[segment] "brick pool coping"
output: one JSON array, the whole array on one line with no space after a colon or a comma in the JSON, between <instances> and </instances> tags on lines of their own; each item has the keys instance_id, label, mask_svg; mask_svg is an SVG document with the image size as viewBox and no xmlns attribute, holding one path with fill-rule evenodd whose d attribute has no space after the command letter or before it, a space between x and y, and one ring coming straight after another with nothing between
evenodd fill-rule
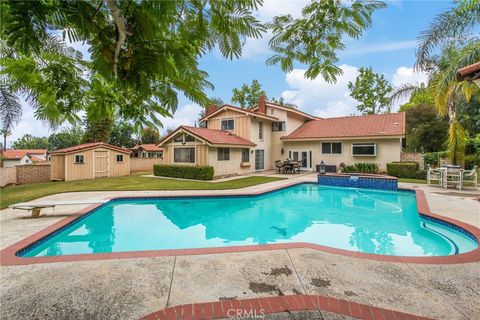
<instances>
[{"instance_id":1,"label":"brick pool coping","mask_svg":"<svg viewBox=\"0 0 480 320\"><path fill-rule=\"evenodd\" d=\"M292 295L269 297L235 300L225 300L214 302L188 304L169 307L142 317L141 320L161 320L188 319L192 320L225 318L240 319L262 318L265 314L272 314L284 312L301 311L320 311L329 312L350 317L357 319L376 320L390 320L395 319L399 320L424 319L428 318L392 310L380 308L336 298L318 295L305 295Z\"/></svg>"},{"instance_id":2,"label":"brick pool coping","mask_svg":"<svg viewBox=\"0 0 480 320\"><path fill-rule=\"evenodd\" d=\"M475 262L480 261L480 246L469 252L455 255L426 257L383 255L357 252L309 243L302 242L256 245L182 249L149 250L141 251L119 252L88 254L79 254L59 256L33 257L18 257L16 253L65 226L93 210L106 204L102 203L89 206L31 235L0 251L0 265L4 266L79 261L115 259L157 257L210 254L244 252L307 248L329 253L338 254L355 258L389 262L427 264L453 264ZM429 208L424 192L418 189L402 188L401 190L414 191L416 195L418 212L422 216L438 222L443 222L465 231L480 242L480 229L472 225L432 213ZM239 197L258 196L306 182L297 182L288 185L250 193L236 193L221 195L202 194L186 195L145 196L117 197L108 198L111 200L120 199L150 198L214 197Z\"/></svg>"}]
</instances>

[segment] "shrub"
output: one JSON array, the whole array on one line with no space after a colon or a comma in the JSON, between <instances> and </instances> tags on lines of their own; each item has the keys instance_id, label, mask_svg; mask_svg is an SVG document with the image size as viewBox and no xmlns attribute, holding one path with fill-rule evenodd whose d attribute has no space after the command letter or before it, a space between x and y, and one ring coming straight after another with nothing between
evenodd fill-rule
<instances>
[{"instance_id":1,"label":"shrub","mask_svg":"<svg viewBox=\"0 0 480 320\"><path fill-rule=\"evenodd\" d=\"M414 162L393 162L387 164L387 171L388 175L389 175L401 178L414 178L418 169L418 163Z\"/></svg>"},{"instance_id":2,"label":"shrub","mask_svg":"<svg viewBox=\"0 0 480 320\"><path fill-rule=\"evenodd\" d=\"M471 154L473 155L469 155L465 156L465 169L470 170L476 165L478 167L480 167L480 154Z\"/></svg>"},{"instance_id":3,"label":"shrub","mask_svg":"<svg viewBox=\"0 0 480 320\"><path fill-rule=\"evenodd\" d=\"M378 173L379 169L378 164L374 163L355 163L354 165L350 165L346 166L343 168L342 172L347 173L356 173L354 172L361 173Z\"/></svg>"},{"instance_id":4,"label":"shrub","mask_svg":"<svg viewBox=\"0 0 480 320\"><path fill-rule=\"evenodd\" d=\"M426 179L427 171L425 170L418 170L418 163L414 162L393 162L387 164L387 171L388 175L393 176L400 178Z\"/></svg>"},{"instance_id":5,"label":"shrub","mask_svg":"<svg viewBox=\"0 0 480 320\"><path fill-rule=\"evenodd\" d=\"M157 164L153 166L155 176L160 176L180 178L202 180L212 180L214 175L214 171L213 167L209 166L199 166L177 165L167 165Z\"/></svg>"},{"instance_id":6,"label":"shrub","mask_svg":"<svg viewBox=\"0 0 480 320\"><path fill-rule=\"evenodd\" d=\"M422 156L424 156L424 165L426 168L428 164L429 165L435 167L439 166L440 164L440 159L446 158L448 154L447 153L446 151L439 151L441 152L436 152L426 153Z\"/></svg>"}]
</instances>

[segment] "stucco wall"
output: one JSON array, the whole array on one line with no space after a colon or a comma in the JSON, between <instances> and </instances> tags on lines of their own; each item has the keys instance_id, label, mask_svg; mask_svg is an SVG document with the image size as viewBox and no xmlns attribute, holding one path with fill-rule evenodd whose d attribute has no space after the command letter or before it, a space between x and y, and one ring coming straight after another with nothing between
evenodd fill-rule
<instances>
[{"instance_id":1,"label":"stucco wall","mask_svg":"<svg viewBox=\"0 0 480 320\"><path fill-rule=\"evenodd\" d=\"M256 119L252 119L251 124L251 141L255 143L257 147L254 147L254 150L264 150L264 169L267 170L272 168L271 154L272 136L272 129L271 122L267 120ZM255 152L249 156L252 163L252 171L256 170L255 169ZM263 124L263 139L259 139L259 124L261 121Z\"/></svg>"},{"instance_id":2,"label":"stucco wall","mask_svg":"<svg viewBox=\"0 0 480 320\"><path fill-rule=\"evenodd\" d=\"M267 110L267 114L276 117L280 119L278 121L286 121L286 130L277 132L271 132L271 138L272 143L270 149L270 165L273 169L275 160L285 160L288 156L288 152L285 150L283 142L280 138L289 134L295 130L299 127L304 123L304 119L297 116L292 115L294 114L289 114L284 110L268 107ZM284 149L284 154L281 153L282 148ZM271 109L275 109L272 115Z\"/></svg>"},{"instance_id":3,"label":"stucco wall","mask_svg":"<svg viewBox=\"0 0 480 320\"><path fill-rule=\"evenodd\" d=\"M400 138L388 138L384 139L373 139L351 140L323 140L323 142L342 142L342 154L321 154L321 141L284 141L285 157L288 157L288 150L299 150L312 151L312 169L323 160L327 164L340 166L339 165L342 161L347 165L352 165L357 162L366 162L377 163L379 166L381 171L386 171L386 164L395 161L400 161L401 145ZM352 143L377 143L376 156L352 156L351 151Z\"/></svg>"},{"instance_id":4,"label":"stucco wall","mask_svg":"<svg viewBox=\"0 0 480 320\"><path fill-rule=\"evenodd\" d=\"M215 177L223 176L228 175L243 174L251 172L254 170L254 154L250 153L250 166L241 166L242 161L242 148L230 148L230 160L218 160L218 148L210 147L208 153L208 159L209 165L214 167L214 173ZM249 153L250 151L253 149L249 149Z\"/></svg>"}]
</instances>

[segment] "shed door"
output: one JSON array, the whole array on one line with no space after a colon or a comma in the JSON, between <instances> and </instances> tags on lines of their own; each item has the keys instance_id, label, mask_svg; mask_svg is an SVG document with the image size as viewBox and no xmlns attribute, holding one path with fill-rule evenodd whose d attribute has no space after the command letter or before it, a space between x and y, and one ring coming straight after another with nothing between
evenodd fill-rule
<instances>
[{"instance_id":1,"label":"shed door","mask_svg":"<svg viewBox=\"0 0 480 320\"><path fill-rule=\"evenodd\" d=\"M108 177L109 175L109 164L108 151L98 150L100 151L94 151L95 162L94 163L94 176L95 178L102 177Z\"/></svg>"}]
</instances>

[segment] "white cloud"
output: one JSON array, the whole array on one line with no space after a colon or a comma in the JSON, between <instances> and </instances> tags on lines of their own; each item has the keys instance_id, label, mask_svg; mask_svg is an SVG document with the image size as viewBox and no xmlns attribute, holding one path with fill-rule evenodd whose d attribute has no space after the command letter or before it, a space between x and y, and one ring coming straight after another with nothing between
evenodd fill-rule
<instances>
[{"instance_id":1,"label":"white cloud","mask_svg":"<svg viewBox=\"0 0 480 320\"><path fill-rule=\"evenodd\" d=\"M398 87L404 84L419 84L423 83L426 84L428 80L428 74L424 72L416 72L413 67L402 67L404 66L398 68L392 76L392 84L394 87ZM409 98L404 98L398 100L392 107L392 111L398 111L399 107L404 103L408 102Z\"/></svg>"},{"instance_id":2,"label":"white cloud","mask_svg":"<svg viewBox=\"0 0 480 320\"><path fill-rule=\"evenodd\" d=\"M350 47L346 50L341 53L341 55L346 56L356 56L366 54L385 52L402 50L416 48L416 43L415 39L410 41L383 42L381 43L367 43L363 46L357 47Z\"/></svg>"},{"instance_id":3,"label":"white cloud","mask_svg":"<svg viewBox=\"0 0 480 320\"><path fill-rule=\"evenodd\" d=\"M337 82L333 84L328 83L320 77L311 80L304 77L305 69L295 69L290 73L286 75L286 81L291 90L284 90L281 95L286 101L297 105L304 111L322 117L331 117L342 116L356 113L356 101L349 96L348 82L355 81L358 74L358 68L354 66L344 64L339 67L343 70L343 75L337 77Z\"/></svg>"},{"instance_id":4,"label":"white cloud","mask_svg":"<svg viewBox=\"0 0 480 320\"><path fill-rule=\"evenodd\" d=\"M413 83L411 84L419 83L417 84L423 83L427 83L428 78L428 74L424 72L416 72L413 67L403 67L403 66L398 68L392 77L392 83L394 87L407 83Z\"/></svg>"},{"instance_id":5,"label":"white cloud","mask_svg":"<svg viewBox=\"0 0 480 320\"><path fill-rule=\"evenodd\" d=\"M163 125L163 130L162 128L163 133L168 129L174 129L181 125L188 125L193 126L198 119L199 119L199 115L203 108L197 104L191 103L192 104L187 104L177 109L173 117L174 118L164 117L159 117Z\"/></svg>"}]
</instances>

